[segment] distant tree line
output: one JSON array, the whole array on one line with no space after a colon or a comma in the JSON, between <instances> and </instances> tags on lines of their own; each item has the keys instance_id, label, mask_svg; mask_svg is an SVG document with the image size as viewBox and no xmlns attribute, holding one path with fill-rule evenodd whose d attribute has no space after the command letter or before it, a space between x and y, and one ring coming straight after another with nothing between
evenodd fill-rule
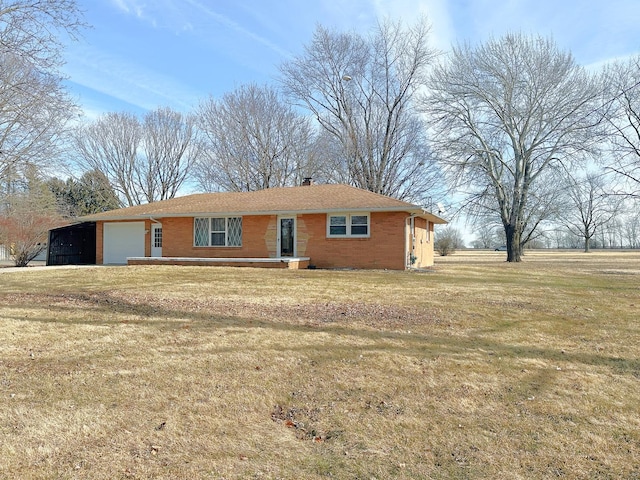
<instances>
[{"instance_id":1,"label":"distant tree line","mask_svg":"<svg viewBox=\"0 0 640 480\"><path fill-rule=\"evenodd\" d=\"M479 244L498 243L506 245L507 261L519 262L526 246L560 244L560 238L576 239L587 252L594 245L638 245L634 203L640 196L640 56L612 63L597 71L588 71L549 37L510 34L475 45L459 44L440 57L429 44L429 23L422 17L411 25L382 20L369 33L341 32L318 26L303 52L279 65L280 77L271 85L245 84L219 98L207 97L190 113L160 106L140 117L127 112L108 112L96 120L77 123L77 110L61 82L62 36L75 38L84 25L76 0L12 0L0 3L0 218L0 243L15 243L10 220L22 202L39 212L47 212L56 223L98 211L172 198L188 187L208 191L243 191L297 185L307 176L318 182L340 182L420 204L445 197L475 224ZM484 233L498 229L501 242L488 241Z\"/></svg>"}]
</instances>

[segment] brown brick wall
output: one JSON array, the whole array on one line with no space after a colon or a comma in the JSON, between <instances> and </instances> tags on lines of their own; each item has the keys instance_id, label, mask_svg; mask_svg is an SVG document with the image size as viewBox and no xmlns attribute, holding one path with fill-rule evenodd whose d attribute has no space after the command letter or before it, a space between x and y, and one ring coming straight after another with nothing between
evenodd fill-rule
<instances>
[{"instance_id":1,"label":"brown brick wall","mask_svg":"<svg viewBox=\"0 0 640 480\"><path fill-rule=\"evenodd\" d=\"M275 220L273 228L269 230L271 216L244 216L242 220L242 247L194 247L194 218L166 218L162 220L163 226L163 256L176 257L230 258L250 257L261 258L272 257L276 254L270 254L264 233L272 231L275 236Z\"/></svg>"},{"instance_id":2,"label":"brown brick wall","mask_svg":"<svg viewBox=\"0 0 640 480\"><path fill-rule=\"evenodd\" d=\"M310 257L311 264L321 268L340 268L344 267L363 268L404 269L404 223L407 213L371 213L370 220L370 238L326 238L326 214L304 215L298 215L298 236L306 235L306 241L305 256ZM300 231L303 224L306 231Z\"/></svg>"},{"instance_id":3,"label":"brown brick wall","mask_svg":"<svg viewBox=\"0 0 640 480\"><path fill-rule=\"evenodd\" d=\"M405 269L405 233L407 213L401 212L374 213L370 214L370 238L327 238L326 233L327 214L297 215L297 256L310 257L310 263L320 268L358 268ZM163 257L216 258L276 258L277 217L272 214L267 216L243 216L243 234L241 247L194 247L193 242L193 218L185 217L166 218L162 220L163 228ZM433 265L432 224L429 224L431 232L426 232L427 222L422 219L416 219L416 254L419 258L416 267ZM103 222L97 222L97 245L96 260L100 265L103 260ZM145 255L150 256L150 234L145 236ZM147 220L145 229L150 230L151 222Z\"/></svg>"},{"instance_id":4,"label":"brown brick wall","mask_svg":"<svg viewBox=\"0 0 640 480\"><path fill-rule=\"evenodd\" d=\"M103 251L103 237L104 227L103 229L104 222L97 222L96 225L96 264L102 265L104 260Z\"/></svg>"}]
</instances>

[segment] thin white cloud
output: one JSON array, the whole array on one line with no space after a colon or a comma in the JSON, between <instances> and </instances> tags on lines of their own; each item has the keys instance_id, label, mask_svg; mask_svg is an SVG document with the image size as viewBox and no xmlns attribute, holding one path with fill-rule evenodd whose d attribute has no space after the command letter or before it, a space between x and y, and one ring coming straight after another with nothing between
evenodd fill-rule
<instances>
[{"instance_id":1,"label":"thin white cloud","mask_svg":"<svg viewBox=\"0 0 640 480\"><path fill-rule=\"evenodd\" d=\"M150 2L143 0L111 0L112 5L123 14L133 16L142 22L148 23L155 28L165 29L174 32L178 32L191 29L192 27L185 10L183 1L169 0L157 0Z\"/></svg>"},{"instance_id":2,"label":"thin white cloud","mask_svg":"<svg viewBox=\"0 0 640 480\"><path fill-rule=\"evenodd\" d=\"M129 15L134 15L141 20L149 23L158 28L164 28L174 31L190 31L195 33L195 25L201 23L203 15L218 24L240 36L266 47L282 57L290 57L290 52L261 35L244 27L239 23L215 10L209 6L196 0L157 0L151 4L138 0L111 0L113 4L122 12ZM192 7L185 9L185 5Z\"/></svg>"},{"instance_id":3,"label":"thin white cloud","mask_svg":"<svg viewBox=\"0 0 640 480\"><path fill-rule=\"evenodd\" d=\"M111 3L119 9L125 13L129 13L130 12L129 3L127 0L112 0Z\"/></svg>"},{"instance_id":4,"label":"thin white cloud","mask_svg":"<svg viewBox=\"0 0 640 480\"><path fill-rule=\"evenodd\" d=\"M219 13L195 0L184 0L189 4L219 24L231 30L240 35L266 47L281 56L286 58L292 54L287 50L282 48L266 38L256 33L245 28L235 21Z\"/></svg>"},{"instance_id":5,"label":"thin white cloud","mask_svg":"<svg viewBox=\"0 0 640 480\"><path fill-rule=\"evenodd\" d=\"M146 68L133 59L125 60L126 52L108 54L109 45L95 48L73 46L69 52L66 73L74 82L143 109L166 105L181 109L191 108L207 93L229 89L232 82L244 82L270 75L279 61L287 59L308 41L316 24L340 30L368 31L379 18L399 19L408 25L424 14L431 25L430 43L438 50L447 51L458 41L480 42L508 31L553 35L561 48L571 49L579 61L590 65L637 52L640 42L636 25L640 24L640 9L636 7L637 0L608 0L606 4L594 1L585 6L576 0L559 1L555 0L471 0L462 2L449 0L351 0L347 2L320 0L308 4L294 0L285 0L271 4L255 0L235 4L205 0L108 0L112 10L137 21L141 31L151 25L157 29L158 51L162 48L161 41L169 41L171 46L182 45L185 51L180 60L198 54L192 61L211 64L210 74L206 67L190 70L184 61L172 71L167 68L171 58L169 52L159 68L168 73L160 73L143 58ZM199 85L210 92L195 92L190 83ZM186 78L187 71L194 78Z\"/></svg>"},{"instance_id":6,"label":"thin white cloud","mask_svg":"<svg viewBox=\"0 0 640 480\"><path fill-rule=\"evenodd\" d=\"M200 94L185 86L175 79L131 63L111 54L100 51L87 45L77 47L69 52L67 64L65 68L67 76L75 83L95 91L146 110L151 110L161 106L167 106L184 111L189 110L197 104Z\"/></svg>"},{"instance_id":7,"label":"thin white cloud","mask_svg":"<svg viewBox=\"0 0 640 480\"><path fill-rule=\"evenodd\" d=\"M475 0L456 10L454 22L459 41L467 40L473 43L486 40L491 36L498 37L507 32L521 32L525 34L552 36L560 48L572 51L579 62L592 64L620 55L626 55L637 51L639 46L637 25L640 24L640 11L637 0L608 0L604 2L584 2L576 0L512 0L501 2L497 9L495 0Z\"/></svg>"},{"instance_id":8,"label":"thin white cloud","mask_svg":"<svg viewBox=\"0 0 640 480\"><path fill-rule=\"evenodd\" d=\"M111 0L115 7L124 13L129 14L133 14L139 18L144 18L144 6L146 5L138 0Z\"/></svg>"}]
</instances>

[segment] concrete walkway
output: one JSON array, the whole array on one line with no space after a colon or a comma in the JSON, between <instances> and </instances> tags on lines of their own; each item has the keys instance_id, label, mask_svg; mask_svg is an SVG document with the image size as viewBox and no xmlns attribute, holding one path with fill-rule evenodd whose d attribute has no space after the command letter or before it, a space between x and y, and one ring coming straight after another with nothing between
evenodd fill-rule
<instances>
[{"instance_id":1,"label":"concrete walkway","mask_svg":"<svg viewBox=\"0 0 640 480\"><path fill-rule=\"evenodd\" d=\"M70 265L50 266L46 266L45 262L32 262L26 267L17 267L13 266L13 262L6 262L2 261L0 264L0 273L21 272L40 271L44 270L63 269L78 269L83 268L98 267L98 265Z\"/></svg>"}]
</instances>

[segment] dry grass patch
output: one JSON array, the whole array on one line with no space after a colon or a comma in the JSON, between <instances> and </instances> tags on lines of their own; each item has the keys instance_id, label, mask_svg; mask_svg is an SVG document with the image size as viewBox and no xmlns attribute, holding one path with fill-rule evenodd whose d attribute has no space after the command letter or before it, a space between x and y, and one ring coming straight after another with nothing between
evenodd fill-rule
<instances>
[{"instance_id":1,"label":"dry grass patch","mask_svg":"<svg viewBox=\"0 0 640 480\"><path fill-rule=\"evenodd\" d=\"M502 255L487 252L442 258L431 273L306 271L285 271L202 267L116 267L0 273L0 476L4 478L380 478L638 478L640 474L640 370L637 314L640 297L640 259L638 254L528 254L521 265L505 264Z\"/></svg>"}]
</instances>

